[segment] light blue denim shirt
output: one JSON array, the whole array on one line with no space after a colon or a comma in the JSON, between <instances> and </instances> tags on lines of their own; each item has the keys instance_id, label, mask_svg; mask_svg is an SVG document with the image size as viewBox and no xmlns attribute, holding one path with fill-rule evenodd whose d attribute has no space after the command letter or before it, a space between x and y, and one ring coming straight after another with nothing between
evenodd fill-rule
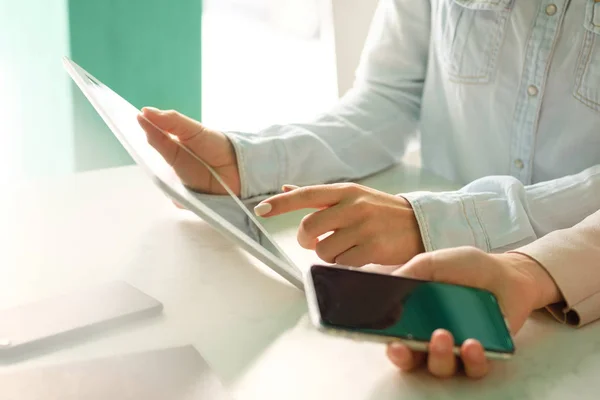
<instances>
[{"instance_id":1,"label":"light blue denim shirt","mask_svg":"<svg viewBox=\"0 0 600 400\"><path fill-rule=\"evenodd\" d=\"M358 178L385 168L400 160L411 135L420 132L423 166L444 177L467 186L456 192L406 194L415 210L426 249L430 250L459 245L472 245L490 252L515 248L555 230L572 226L600 208L600 119L600 2L591 0L381 0L365 48L354 87L334 109L310 123L274 126L256 134L229 133L237 154L242 180L242 198L278 191L282 184L304 185Z\"/></svg>"}]
</instances>

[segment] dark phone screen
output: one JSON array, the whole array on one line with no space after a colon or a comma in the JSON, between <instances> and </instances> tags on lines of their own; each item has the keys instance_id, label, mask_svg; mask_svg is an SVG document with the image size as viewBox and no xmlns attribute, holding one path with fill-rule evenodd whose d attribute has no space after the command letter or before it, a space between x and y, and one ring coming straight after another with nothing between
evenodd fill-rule
<instances>
[{"instance_id":1,"label":"dark phone screen","mask_svg":"<svg viewBox=\"0 0 600 400\"><path fill-rule=\"evenodd\" d=\"M326 327L349 330L364 333L428 342L433 332L440 327L451 332L458 346L469 338L478 339L486 350L505 353L514 353L514 345L495 297L492 293L484 290L435 282L422 281L394 276L369 273L360 271L320 266L311 266L311 273L322 323Z\"/></svg>"}]
</instances>

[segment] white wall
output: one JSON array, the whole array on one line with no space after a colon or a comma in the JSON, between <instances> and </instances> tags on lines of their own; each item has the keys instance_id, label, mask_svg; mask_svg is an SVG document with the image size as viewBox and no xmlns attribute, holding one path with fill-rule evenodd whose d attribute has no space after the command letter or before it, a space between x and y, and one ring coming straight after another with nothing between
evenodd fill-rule
<instances>
[{"instance_id":1,"label":"white wall","mask_svg":"<svg viewBox=\"0 0 600 400\"><path fill-rule=\"evenodd\" d=\"M338 81L338 91L341 97L352 86L354 79L354 75L366 38L368 31L378 0L331 0L333 17Z\"/></svg>"},{"instance_id":2,"label":"white wall","mask_svg":"<svg viewBox=\"0 0 600 400\"><path fill-rule=\"evenodd\" d=\"M314 28L313 19L319 17L318 12L308 4L310 0L286 0L276 7L271 7L277 0L262 0L267 17L263 18L236 7L225 7L222 0L204 0L208 6L203 15L203 65L202 106L203 122L216 129L250 132L255 132L274 124L308 121L331 108L337 101L334 48L332 38L322 39L300 29L295 31L291 25L283 29L278 23L293 20L299 26L306 22L302 15L313 14L309 22ZM306 1L306 11L298 14L296 19L292 18L302 1ZM230 2L254 3L255 0L226 0ZM288 16L279 20L277 16L285 14L289 10ZM331 26L330 17L326 25ZM278 19L277 25L271 18Z\"/></svg>"}]
</instances>

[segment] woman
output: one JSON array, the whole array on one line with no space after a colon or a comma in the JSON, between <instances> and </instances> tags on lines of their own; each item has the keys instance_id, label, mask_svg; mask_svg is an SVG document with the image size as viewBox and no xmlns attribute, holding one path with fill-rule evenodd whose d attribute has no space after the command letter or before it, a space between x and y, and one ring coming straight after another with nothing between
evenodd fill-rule
<instances>
[{"instance_id":1,"label":"woman","mask_svg":"<svg viewBox=\"0 0 600 400\"><path fill-rule=\"evenodd\" d=\"M597 26L600 4L597 0L583 0L552 4L544 0L381 0L375 16L353 90L332 110L310 123L274 126L257 134L216 132L178 113L146 108L139 119L151 144L164 156L187 186L200 192L225 193L202 166L151 124L175 136L215 169L236 194L246 198L277 192L288 181L305 186L366 176L399 161L412 134L419 130L424 167L464 186L460 191L441 193L410 193L395 197L356 185L319 185L288 192L261 203L255 211L264 217L301 208L320 209L304 220L298 232L300 245L315 250L323 260L357 266L373 263L396 265L405 263L424 251L469 245L493 254L519 248L551 232L574 226L600 208L600 31ZM490 256L469 251L469 260L490 265L510 265L513 256ZM539 303L533 301L521 312L527 315L531 308L559 299L550 297ZM421 270L422 257L398 271ZM316 239L325 232L334 232L323 241Z\"/></svg>"}]
</instances>

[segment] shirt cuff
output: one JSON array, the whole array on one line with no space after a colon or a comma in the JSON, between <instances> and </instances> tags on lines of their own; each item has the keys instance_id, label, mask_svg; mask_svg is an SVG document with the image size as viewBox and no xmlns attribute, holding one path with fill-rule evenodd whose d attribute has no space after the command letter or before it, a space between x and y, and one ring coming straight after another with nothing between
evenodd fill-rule
<instances>
[{"instance_id":1,"label":"shirt cuff","mask_svg":"<svg viewBox=\"0 0 600 400\"><path fill-rule=\"evenodd\" d=\"M490 249L490 242L477 211L473 197L468 194L453 192L432 193L428 192L414 192L401 195L411 204L418 222L423 243L426 251L431 251L446 248L462 246L474 246L489 253Z\"/></svg>"},{"instance_id":2,"label":"shirt cuff","mask_svg":"<svg viewBox=\"0 0 600 400\"><path fill-rule=\"evenodd\" d=\"M236 154L241 184L241 199L247 199L270 193L274 193L279 191L284 179L286 162L284 156L284 152L280 138L272 137L264 137L254 134L247 134L236 132L224 132L233 145Z\"/></svg>"}]
</instances>

